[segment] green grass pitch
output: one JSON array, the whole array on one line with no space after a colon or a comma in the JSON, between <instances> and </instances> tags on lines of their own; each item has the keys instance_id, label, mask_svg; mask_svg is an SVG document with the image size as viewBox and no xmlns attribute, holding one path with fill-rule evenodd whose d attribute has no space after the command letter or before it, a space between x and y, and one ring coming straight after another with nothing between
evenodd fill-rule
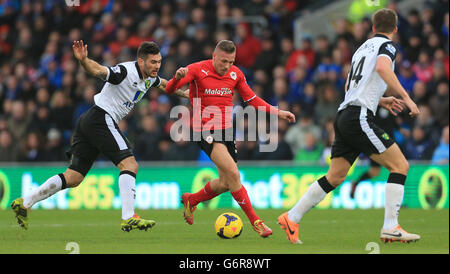
<instances>
[{"instance_id":1,"label":"green grass pitch","mask_svg":"<svg viewBox=\"0 0 450 274\"><path fill-rule=\"evenodd\" d=\"M274 231L273 235L266 239L260 238L252 229L248 220L240 209L198 210L195 213L194 225L185 224L181 210L136 210L141 217L157 220L157 225L147 232L138 230L127 233L120 230L120 211L61 211L55 210L51 211L35 210L29 215L30 227L25 231L18 226L11 210L0 210L0 253L53 253L66 254L70 252L70 242L77 242L80 253L146 253L169 254L316 254L357 253L366 254L376 250L370 246L375 245L381 254L398 253L404 254L421 253L449 253L449 210L429 210L401 209L399 219L405 230L422 235L420 241L408 244L403 243L383 244L378 238L385 210L323 210L313 209L304 217L300 224L300 235L303 245L293 245L288 242L284 233L276 222L277 217L283 210L257 210L258 213ZM228 211L236 213L243 219L244 227L242 234L236 239L222 239L215 235L214 222L218 215Z\"/></svg>"}]
</instances>

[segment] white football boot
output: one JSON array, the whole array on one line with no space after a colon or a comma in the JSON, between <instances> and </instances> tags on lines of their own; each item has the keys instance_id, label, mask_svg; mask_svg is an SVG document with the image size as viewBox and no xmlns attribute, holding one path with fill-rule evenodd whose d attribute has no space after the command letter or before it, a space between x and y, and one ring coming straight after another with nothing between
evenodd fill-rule
<instances>
[{"instance_id":1,"label":"white football boot","mask_svg":"<svg viewBox=\"0 0 450 274\"><path fill-rule=\"evenodd\" d=\"M403 243L415 242L419 240L420 239L420 235L409 233L402 229L400 225L398 225L392 229L388 230L381 229L380 238L382 242L387 243L391 243L397 241L399 241Z\"/></svg>"}]
</instances>

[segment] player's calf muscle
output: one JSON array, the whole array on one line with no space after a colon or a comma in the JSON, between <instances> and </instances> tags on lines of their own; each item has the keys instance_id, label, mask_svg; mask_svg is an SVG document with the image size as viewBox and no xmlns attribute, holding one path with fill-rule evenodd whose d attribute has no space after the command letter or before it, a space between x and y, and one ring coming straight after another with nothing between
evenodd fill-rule
<instances>
[{"instance_id":1,"label":"player's calf muscle","mask_svg":"<svg viewBox=\"0 0 450 274\"><path fill-rule=\"evenodd\" d=\"M63 174L66 181L66 187L68 188L72 188L76 187L83 181L84 177L83 175L75 171L68 169Z\"/></svg>"}]
</instances>

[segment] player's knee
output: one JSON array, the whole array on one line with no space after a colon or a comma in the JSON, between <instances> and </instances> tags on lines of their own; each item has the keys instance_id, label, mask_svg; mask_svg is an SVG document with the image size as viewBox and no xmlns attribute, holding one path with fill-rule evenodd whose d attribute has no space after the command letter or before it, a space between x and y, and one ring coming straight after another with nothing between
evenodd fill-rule
<instances>
[{"instance_id":1,"label":"player's knee","mask_svg":"<svg viewBox=\"0 0 450 274\"><path fill-rule=\"evenodd\" d=\"M380 174L381 170L381 168L379 167L374 167L373 170L372 177L376 177Z\"/></svg>"},{"instance_id":2,"label":"player's knee","mask_svg":"<svg viewBox=\"0 0 450 274\"><path fill-rule=\"evenodd\" d=\"M240 174L238 170L236 169L231 169L227 171L227 178L228 178L230 183L236 183L240 182Z\"/></svg>"},{"instance_id":3,"label":"player's knee","mask_svg":"<svg viewBox=\"0 0 450 274\"><path fill-rule=\"evenodd\" d=\"M327 175L327 179L329 183L329 184L336 188L338 186L345 180L346 176L344 174L344 176L337 174L337 175L335 174L334 176L333 176L328 177Z\"/></svg>"},{"instance_id":4,"label":"player's knee","mask_svg":"<svg viewBox=\"0 0 450 274\"><path fill-rule=\"evenodd\" d=\"M119 164L119 168L121 171L125 170L130 171L136 174L137 174L139 167L139 165L136 160L132 159L129 159Z\"/></svg>"}]
</instances>

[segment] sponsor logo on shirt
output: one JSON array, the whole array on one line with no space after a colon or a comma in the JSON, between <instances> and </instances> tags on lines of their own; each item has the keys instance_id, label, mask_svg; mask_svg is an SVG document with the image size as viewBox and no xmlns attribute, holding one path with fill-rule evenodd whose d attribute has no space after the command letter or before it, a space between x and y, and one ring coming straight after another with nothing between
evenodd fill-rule
<instances>
[{"instance_id":1,"label":"sponsor logo on shirt","mask_svg":"<svg viewBox=\"0 0 450 274\"><path fill-rule=\"evenodd\" d=\"M386 47L387 50L394 55L395 55L396 51L395 47L391 44L387 44Z\"/></svg>"},{"instance_id":2,"label":"sponsor logo on shirt","mask_svg":"<svg viewBox=\"0 0 450 274\"><path fill-rule=\"evenodd\" d=\"M121 70L119 65L116 66L112 67L111 66L111 70L115 73L121 73Z\"/></svg>"},{"instance_id":3,"label":"sponsor logo on shirt","mask_svg":"<svg viewBox=\"0 0 450 274\"><path fill-rule=\"evenodd\" d=\"M127 102L123 103L123 105L129 108L133 108L135 103L139 102L142 98L145 93L144 91L139 91L138 89L135 94L132 102Z\"/></svg>"},{"instance_id":4,"label":"sponsor logo on shirt","mask_svg":"<svg viewBox=\"0 0 450 274\"><path fill-rule=\"evenodd\" d=\"M219 89L205 89L204 94L207 95L218 95L222 96L224 95L228 95L232 94L232 90L228 88L221 88Z\"/></svg>"}]
</instances>

